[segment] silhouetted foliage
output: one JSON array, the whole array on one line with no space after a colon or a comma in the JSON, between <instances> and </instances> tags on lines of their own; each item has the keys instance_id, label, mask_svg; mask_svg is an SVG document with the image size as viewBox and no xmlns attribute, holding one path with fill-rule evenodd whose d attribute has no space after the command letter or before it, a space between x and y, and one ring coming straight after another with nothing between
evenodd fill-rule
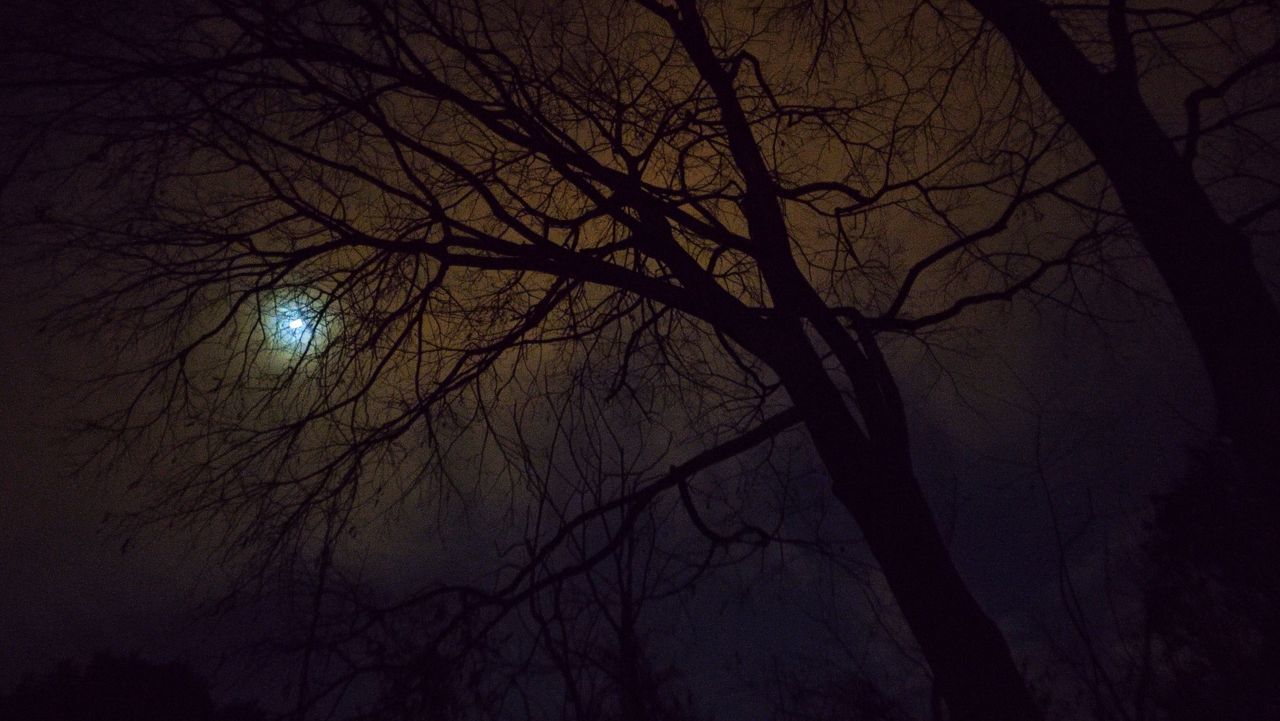
<instances>
[{"instance_id":1,"label":"silhouetted foliage","mask_svg":"<svg viewBox=\"0 0 1280 721\"><path fill-rule=\"evenodd\" d=\"M133 656L121 657L107 653L99 653L84 666L65 660L49 673L27 676L12 692L0 696L0 719L7 721L264 721L268 717L256 704L248 702L218 704L212 699L206 682L187 666L178 662L156 663Z\"/></svg>"},{"instance_id":2,"label":"silhouetted foliage","mask_svg":"<svg viewBox=\"0 0 1280 721\"><path fill-rule=\"evenodd\" d=\"M1193 451L1188 474L1170 493L1159 497L1148 550L1153 564L1146 600L1155 647L1155 699L1171 721L1208 721L1221 718L1258 719L1280 717L1280 686L1275 683L1280 668L1280 566L1276 558L1280 543L1280 503L1275 503L1276 488L1249 487L1260 482L1243 471L1231 454L1217 447Z\"/></svg>"}]
</instances>

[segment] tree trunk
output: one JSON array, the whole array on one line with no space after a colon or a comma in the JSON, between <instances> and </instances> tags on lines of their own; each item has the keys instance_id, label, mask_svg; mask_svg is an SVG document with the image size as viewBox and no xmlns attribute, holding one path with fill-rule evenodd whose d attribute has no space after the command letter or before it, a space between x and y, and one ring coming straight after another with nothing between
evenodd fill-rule
<instances>
[{"instance_id":1,"label":"tree trunk","mask_svg":"<svg viewBox=\"0 0 1280 721\"><path fill-rule=\"evenodd\" d=\"M1042 717L997 626L986 616L959 576L911 467L908 438L900 399L884 367L868 360L794 263L788 226L777 196L777 183L735 91L733 78L708 37L695 0L677 0L678 12L658 3L646 3L659 15L666 18L698 71L716 96L728 146L747 187L742 207L757 262L777 309L789 319L763 325L730 313L717 327L726 329L777 373L805 422L816 449L832 481L834 493L858 523L915 638L955 721L1033 721ZM854 388L868 430L862 430L807 337L800 318L807 318L834 351Z\"/></svg>"},{"instance_id":2,"label":"tree trunk","mask_svg":"<svg viewBox=\"0 0 1280 721\"><path fill-rule=\"evenodd\" d=\"M1091 150L1110 179L1129 218L1182 315L1205 366L1215 397L1219 430L1259 475L1272 476L1280 465L1280 313L1255 265L1245 236L1221 218L1197 180L1191 166L1160 127L1141 98L1134 79L1121 72L1104 73L1087 59L1040 3L1023 0L969 0L971 4L1002 32L1034 78Z\"/></svg>"},{"instance_id":3,"label":"tree trunk","mask_svg":"<svg viewBox=\"0 0 1280 721\"><path fill-rule=\"evenodd\" d=\"M793 336L790 341L774 343L774 365L804 419L811 439L832 480L833 492L856 520L928 664L954 721L1033 721L1042 717L998 627L981 609L956 570L923 493L910 467L902 467L907 454L893 444L901 439L868 441L809 344Z\"/></svg>"},{"instance_id":4,"label":"tree trunk","mask_svg":"<svg viewBox=\"0 0 1280 721\"><path fill-rule=\"evenodd\" d=\"M646 690L643 685L641 667L642 660L636 626L636 616L630 587L626 580L620 579L622 583L620 590L621 599L618 627L618 673L620 692L619 700L621 721L645 721L644 699ZM631 566L628 553L627 568L629 574Z\"/></svg>"}]
</instances>

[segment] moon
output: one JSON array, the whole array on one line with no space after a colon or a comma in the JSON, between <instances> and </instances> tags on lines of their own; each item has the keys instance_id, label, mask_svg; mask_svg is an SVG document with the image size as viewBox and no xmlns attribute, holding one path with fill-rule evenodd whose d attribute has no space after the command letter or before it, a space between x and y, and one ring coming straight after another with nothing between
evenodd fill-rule
<instances>
[{"instance_id":1,"label":"moon","mask_svg":"<svg viewBox=\"0 0 1280 721\"><path fill-rule=\"evenodd\" d=\"M308 313L306 309L295 306L287 306L278 310L274 324L276 340L284 346L295 351L303 349L311 343L316 330L316 320Z\"/></svg>"},{"instance_id":2,"label":"moon","mask_svg":"<svg viewBox=\"0 0 1280 721\"><path fill-rule=\"evenodd\" d=\"M305 356L313 356L322 352L336 329L330 301L319 289L297 290L287 291L277 291L264 297L258 311L258 322L264 341L278 362L290 365L302 361Z\"/></svg>"}]
</instances>

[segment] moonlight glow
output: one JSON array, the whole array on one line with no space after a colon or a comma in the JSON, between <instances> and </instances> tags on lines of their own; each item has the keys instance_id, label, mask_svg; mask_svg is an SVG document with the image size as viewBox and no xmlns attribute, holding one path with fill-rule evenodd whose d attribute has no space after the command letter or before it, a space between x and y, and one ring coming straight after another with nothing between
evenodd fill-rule
<instances>
[{"instance_id":1,"label":"moonlight glow","mask_svg":"<svg viewBox=\"0 0 1280 721\"><path fill-rule=\"evenodd\" d=\"M321 290L314 288L293 288L288 290L279 290L264 295L257 310L257 319L266 347L270 349L275 357L275 361L291 365L306 356L313 356L322 352L336 331L335 318L337 309L332 299Z\"/></svg>"},{"instance_id":2,"label":"moonlight glow","mask_svg":"<svg viewBox=\"0 0 1280 721\"><path fill-rule=\"evenodd\" d=\"M316 320L310 312L303 307L293 306L287 306L279 309L275 317L274 330L277 341L289 348L300 351L311 343L316 330Z\"/></svg>"}]
</instances>

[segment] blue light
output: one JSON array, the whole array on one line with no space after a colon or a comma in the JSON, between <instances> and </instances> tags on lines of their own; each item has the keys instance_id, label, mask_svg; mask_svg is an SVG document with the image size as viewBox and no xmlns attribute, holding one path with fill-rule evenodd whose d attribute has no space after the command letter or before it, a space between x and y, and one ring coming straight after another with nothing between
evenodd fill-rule
<instances>
[{"instance_id":1,"label":"blue light","mask_svg":"<svg viewBox=\"0 0 1280 721\"><path fill-rule=\"evenodd\" d=\"M277 316L276 324L276 334L280 341L287 345L295 347L301 347L309 344L314 334L313 319L309 318L305 313L295 308L283 309Z\"/></svg>"}]
</instances>

